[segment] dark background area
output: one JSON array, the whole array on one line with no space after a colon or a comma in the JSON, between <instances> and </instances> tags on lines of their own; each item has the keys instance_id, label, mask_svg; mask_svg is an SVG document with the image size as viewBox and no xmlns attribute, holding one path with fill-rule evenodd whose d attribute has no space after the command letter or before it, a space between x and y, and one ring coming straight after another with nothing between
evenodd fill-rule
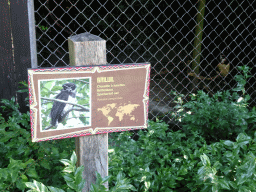
<instances>
[{"instance_id":1,"label":"dark background area","mask_svg":"<svg viewBox=\"0 0 256 192\"><path fill-rule=\"evenodd\" d=\"M150 99L159 105L172 106L174 98L169 95L170 90L188 94L192 91L188 88L192 80L188 75L188 61L193 59L192 54L194 44L197 10L199 1L177 0L172 1L142 0L100 0L96 1L74 0L39 0L34 2L38 59L38 67L57 67L69 65L68 44L67 40L70 36L86 32L99 36L107 41L107 61L111 64L148 62L152 63L151 84L151 92ZM220 61L220 55L224 54L231 66L229 76L212 82L205 82L213 92L229 89L235 86L234 76L238 74L237 66L247 65L252 68L251 77L247 86L247 91L252 98L250 102L251 106L255 105L255 58L256 53L255 46L255 40L256 1L245 0L241 1L235 0L231 1L225 0L217 2L213 0L206 1L202 46L202 51L200 67L200 75L207 77L214 77L217 72L217 66ZM21 61L25 59L18 59L13 66L26 66ZM9 76L4 74L3 79ZM154 118L158 114L153 114Z\"/></svg>"},{"instance_id":2,"label":"dark background area","mask_svg":"<svg viewBox=\"0 0 256 192\"><path fill-rule=\"evenodd\" d=\"M44 67L69 65L67 38L72 35L88 32L100 36L107 41L107 59L110 64L140 62L150 62L152 65L152 84L159 89L163 89L167 86L180 92L186 93L190 92L189 87L191 80L187 74L187 62L192 59L192 53L194 45L195 31L198 3L193 1L185 1L177 0L172 2L151 0L129 1L92 1L88 2L82 1L69 1L65 0L60 3L58 1L51 0L35 4L37 25L47 26L48 30L42 30L38 26L37 30L39 67ZM207 1L205 11L201 61L200 66L200 75L208 77L212 77L216 75L217 69L217 65L220 61L220 55L224 55L227 59L227 63L230 63L230 73L225 79L225 84L221 84L222 78L210 83L212 87L217 87L211 84L220 84L217 88L229 89L235 86L234 76L238 73L237 66L242 65L247 65L252 68L252 76L255 72L255 47L253 46L255 39L253 35L255 28L255 2L247 1L223 1L217 2L212 0ZM247 86L247 90L252 96L254 93L254 85L255 79L251 78ZM152 95L157 98L157 93ZM168 70L168 74L163 72Z\"/></svg>"}]
</instances>

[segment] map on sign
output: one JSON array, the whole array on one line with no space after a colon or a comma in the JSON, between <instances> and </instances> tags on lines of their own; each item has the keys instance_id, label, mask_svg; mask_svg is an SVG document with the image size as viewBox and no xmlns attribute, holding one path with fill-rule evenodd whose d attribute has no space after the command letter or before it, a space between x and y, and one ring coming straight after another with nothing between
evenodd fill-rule
<instances>
[{"instance_id":1,"label":"map on sign","mask_svg":"<svg viewBox=\"0 0 256 192\"><path fill-rule=\"evenodd\" d=\"M112 122L118 121L120 122L124 120L124 118L128 118L128 119L133 121L137 121L138 119L133 113L139 105L140 104L136 104L116 103L112 103L106 105L101 108L98 108L97 110L102 112L103 116L108 120L108 125L111 125Z\"/></svg>"}]
</instances>

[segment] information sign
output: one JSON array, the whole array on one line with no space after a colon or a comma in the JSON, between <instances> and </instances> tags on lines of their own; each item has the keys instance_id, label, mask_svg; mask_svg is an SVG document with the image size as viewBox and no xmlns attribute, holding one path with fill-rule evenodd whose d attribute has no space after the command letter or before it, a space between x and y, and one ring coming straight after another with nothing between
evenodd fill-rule
<instances>
[{"instance_id":1,"label":"information sign","mask_svg":"<svg viewBox=\"0 0 256 192\"><path fill-rule=\"evenodd\" d=\"M59 139L89 135L147 128L149 97L150 67L150 63L143 63L139 64L128 64L108 65L86 66L55 68L46 68L28 69L29 92L32 142L36 142L55 139Z\"/></svg>"}]
</instances>

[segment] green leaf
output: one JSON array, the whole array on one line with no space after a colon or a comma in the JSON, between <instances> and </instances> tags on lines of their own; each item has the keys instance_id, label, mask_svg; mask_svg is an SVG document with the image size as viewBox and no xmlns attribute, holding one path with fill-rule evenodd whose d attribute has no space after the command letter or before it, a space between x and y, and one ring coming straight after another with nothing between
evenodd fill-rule
<instances>
[{"instance_id":1,"label":"green leaf","mask_svg":"<svg viewBox=\"0 0 256 192\"><path fill-rule=\"evenodd\" d=\"M117 179L118 181L123 179L124 177L123 173L121 172L119 172L117 176Z\"/></svg>"},{"instance_id":2,"label":"green leaf","mask_svg":"<svg viewBox=\"0 0 256 192\"><path fill-rule=\"evenodd\" d=\"M28 180L27 176L23 174L22 173L21 178L23 182L27 182Z\"/></svg>"},{"instance_id":3,"label":"green leaf","mask_svg":"<svg viewBox=\"0 0 256 192\"><path fill-rule=\"evenodd\" d=\"M16 182L14 183L16 183L16 187L21 190L24 191L26 187L26 186L22 179L20 178L18 178Z\"/></svg>"},{"instance_id":4,"label":"green leaf","mask_svg":"<svg viewBox=\"0 0 256 192\"><path fill-rule=\"evenodd\" d=\"M97 172L96 173L96 184L100 185L101 183L102 185L102 179L101 175Z\"/></svg>"},{"instance_id":5,"label":"green leaf","mask_svg":"<svg viewBox=\"0 0 256 192\"><path fill-rule=\"evenodd\" d=\"M229 140L225 140L224 143L224 145L231 147L235 146L234 145L234 142L233 142Z\"/></svg>"},{"instance_id":6,"label":"green leaf","mask_svg":"<svg viewBox=\"0 0 256 192\"><path fill-rule=\"evenodd\" d=\"M137 191L133 185L129 184L123 184L125 185L118 186L118 189L126 190L130 190Z\"/></svg>"},{"instance_id":7,"label":"green leaf","mask_svg":"<svg viewBox=\"0 0 256 192\"><path fill-rule=\"evenodd\" d=\"M16 182L16 181L18 177L18 170L16 169L12 169L14 170L9 170L9 173L11 177L11 180L13 183Z\"/></svg>"},{"instance_id":8,"label":"green leaf","mask_svg":"<svg viewBox=\"0 0 256 192\"><path fill-rule=\"evenodd\" d=\"M98 187L94 184L92 183L90 188L90 192L99 192Z\"/></svg>"},{"instance_id":9,"label":"green leaf","mask_svg":"<svg viewBox=\"0 0 256 192\"><path fill-rule=\"evenodd\" d=\"M237 136L236 141L239 143L245 143L243 142L249 143L251 139L251 137L246 135L247 134L241 133Z\"/></svg>"},{"instance_id":10,"label":"green leaf","mask_svg":"<svg viewBox=\"0 0 256 192\"><path fill-rule=\"evenodd\" d=\"M77 161L77 157L75 151L73 151L73 153L71 157L71 162L73 166L75 166Z\"/></svg>"},{"instance_id":11,"label":"green leaf","mask_svg":"<svg viewBox=\"0 0 256 192\"><path fill-rule=\"evenodd\" d=\"M233 157L233 153L230 151L226 151L223 156L228 158L229 159Z\"/></svg>"},{"instance_id":12,"label":"green leaf","mask_svg":"<svg viewBox=\"0 0 256 192\"><path fill-rule=\"evenodd\" d=\"M81 166L77 168L75 174L75 176L81 176L83 172L84 168L84 166Z\"/></svg>"},{"instance_id":13,"label":"green leaf","mask_svg":"<svg viewBox=\"0 0 256 192\"><path fill-rule=\"evenodd\" d=\"M66 181L67 185L72 189L76 189L76 186L74 182L72 182Z\"/></svg>"},{"instance_id":14,"label":"green leaf","mask_svg":"<svg viewBox=\"0 0 256 192\"><path fill-rule=\"evenodd\" d=\"M44 85L45 89L46 87L49 91L52 86L52 83L53 82L49 81L45 83ZM60 88L61 88L61 87L60 86Z\"/></svg>"},{"instance_id":15,"label":"green leaf","mask_svg":"<svg viewBox=\"0 0 256 192\"><path fill-rule=\"evenodd\" d=\"M30 167L27 171L26 174L30 177L37 179L38 177L38 175L34 167Z\"/></svg>"},{"instance_id":16,"label":"green leaf","mask_svg":"<svg viewBox=\"0 0 256 192\"><path fill-rule=\"evenodd\" d=\"M82 191L83 187L84 188L86 181L84 180L82 180L78 185L77 189Z\"/></svg>"},{"instance_id":17,"label":"green leaf","mask_svg":"<svg viewBox=\"0 0 256 192\"><path fill-rule=\"evenodd\" d=\"M79 167L78 167L75 173L75 184L78 186L83 180L82 175L84 168L83 166ZM80 187L80 190L84 187L80 185L81 189Z\"/></svg>"},{"instance_id":18,"label":"green leaf","mask_svg":"<svg viewBox=\"0 0 256 192\"><path fill-rule=\"evenodd\" d=\"M210 192L211 190L211 186L209 185L204 185L204 186L201 190L200 192ZM193 191L197 191L197 187L196 189L195 187Z\"/></svg>"},{"instance_id":19,"label":"green leaf","mask_svg":"<svg viewBox=\"0 0 256 192\"><path fill-rule=\"evenodd\" d=\"M251 188L243 185L238 187L239 188L238 192L252 192ZM254 187L254 189L255 189L255 188Z\"/></svg>"},{"instance_id":20,"label":"green leaf","mask_svg":"<svg viewBox=\"0 0 256 192\"><path fill-rule=\"evenodd\" d=\"M112 177L111 176L107 176L102 179L102 183L104 183L108 181L110 181L108 180Z\"/></svg>"},{"instance_id":21,"label":"green leaf","mask_svg":"<svg viewBox=\"0 0 256 192\"><path fill-rule=\"evenodd\" d=\"M30 182L26 182L25 184L28 188L33 189L35 189L36 188L34 184L35 183Z\"/></svg>"},{"instance_id":22,"label":"green leaf","mask_svg":"<svg viewBox=\"0 0 256 192\"><path fill-rule=\"evenodd\" d=\"M204 166L211 166L210 160L208 156L204 154L199 156L201 157L200 158Z\"/></svg>"},{"instance_id":23,"label":"green leaf","mask_svg":"<svg viewBox=\"0 0 256 192\"><path fill-rule=\"evenodd\" d=\"M238 179L237 185L240 185L247 181L248 178L246 174L243 174L239 177L238 177L237 181Z\"/></svg>"},{"instance_id":24,"label":"green leaf","mask_svg":"<svg viewBox=\"0 0 256 192\"><path fill-rule=\"evenodd\" d=\"M55 91L59 91L63 88L60 86L55 86L57 85L53 86L54 87L50 90L54 92Z\"/></svg>"},{"instance_id":25,"label":"green leaf","mask_svg":"<svg viewBox=\"0 0 256 192\"><path fill-rule=\"evenodd\" d=\"M229 184L232 188L237 189L237 183L234 181L229 181Z\"/></svg>"},{"instance_id":26,"label":"green leaf","mask_svg":"<svg viewBox=\"0 0 256 192\"><path fill-rule=\"evenodd\" d=\"M36 181L37 180L33 180L33 183L29 182L26 182L25 185L29 188L34 190L32 191L41 192L49 192L49 191L45 185L41 183Z\"/></svg>"},{"instance_id":27,"label":"green leaf","mask_svg":"<svg viewBox=\"0 0 256 192\"><path fill-rule=\"evenodd\" d=\"M225 189L230 190L229 183L229 182L224 179L218 179L218 183L221 187L221 189Z\"/></svg>"},{"instance_id":28,"label":"green leaf","mask_svg":"<svg viewBox=\"0 0 256 192\"><path fill-rule=\"evenodd\" d=\"M65 166L69 166L71 163L72 162L67 159L61 159L60 162L62 162Z\"/></svg>"},{"instance_id":29,"label":"green leaf","mask_svg":"<svg viewBox=\"0 0 256 192\"><path fill-rule=\"evenodd\" d=\"M212 185L212 192L218 192L218 186L216 185Z\"/></svg>"},{"instance_id":30,"label":"green leaf","mask_svg":"<svg viewBox=\"0 0 256 192\"><path fill-rule=\"evenodd\" d=\"M70 173L74 172L76 168L75 167L71 165L71 166L64 168L63 172Z\"/></svg>"},{"instance_id":31,"label":"green leaf","mask_svg":"<svg viewBox=\"0 0 256 192\"><path fill-rule=\"evenodd\" d=\"M57 157L58 159L59 157L59 152L58 148L54 147L52 147L52 155Z\"/></svg>"},{"instance_id":32,"label":"green leaf","mask_svg":"<svg viewBox=\"0 0 256 192\"><path fill-rule=\"evenodd\" d=\"M41 183L39 183L39 186L40 192L48 192L49 191L45 185Z\"/></svg>"},{"instance_id":33,"label":"green leaf","mask_svg":"<svg viewBox=\"0 0 256 192\"><path fill-rule=\"evenodd\" d=\"M23 90L19 90L16 92L21 93L28 92L28 89L21 89Z\"/></svg>"},{"instance_id":34,"label":"green leaf","mask_svg":"<svg viewBox=\"0 0 256 192\"><path fill-rule=\"evenodd\" d=\"M49 161L45 160L42 160L40 163L40 165L46 169L50 170L51 169Z\"/></svg>"},{"instance_id":35,"label":"green leaf","mask_svg":"<svg viewBox=\"0 0 256 192\"><path fill-rule=\"evenodd\" d=\"M51 192L66 192L63 190L55 187L49 186L48 186L48 188L50 191Z\"/></svg>"},{"instance_id":36,"label":"green leaf","mask_svg":"<svg viewBox=\"0 0 256 192\"><path fill-rule=\"evenodd\" d=\"M74 181L73 177L69 176L66 174L63 176L66 182L73 182Z\"/></svg>"}]
</instances>

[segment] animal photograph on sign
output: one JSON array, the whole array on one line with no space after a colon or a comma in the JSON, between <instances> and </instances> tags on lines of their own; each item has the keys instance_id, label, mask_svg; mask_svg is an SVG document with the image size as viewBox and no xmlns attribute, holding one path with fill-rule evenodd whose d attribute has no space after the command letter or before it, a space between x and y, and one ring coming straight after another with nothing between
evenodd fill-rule
<instances>
[{"instance_id":1,"label":"animal photograph on sign","mask_svg":"<svg viewBox=\"0 0 256 192\"><path fill-rule=\"evenodd\" d=\"M42 131L57 130L89 126L91 125L91 115L90 108L91 104L90 81L90 77L85 79L67 79L44 81L40 81L40 87L39 94L41 98L40 101L41 101L40 105L41 129Z\"/></svg>"}]
</instances>

